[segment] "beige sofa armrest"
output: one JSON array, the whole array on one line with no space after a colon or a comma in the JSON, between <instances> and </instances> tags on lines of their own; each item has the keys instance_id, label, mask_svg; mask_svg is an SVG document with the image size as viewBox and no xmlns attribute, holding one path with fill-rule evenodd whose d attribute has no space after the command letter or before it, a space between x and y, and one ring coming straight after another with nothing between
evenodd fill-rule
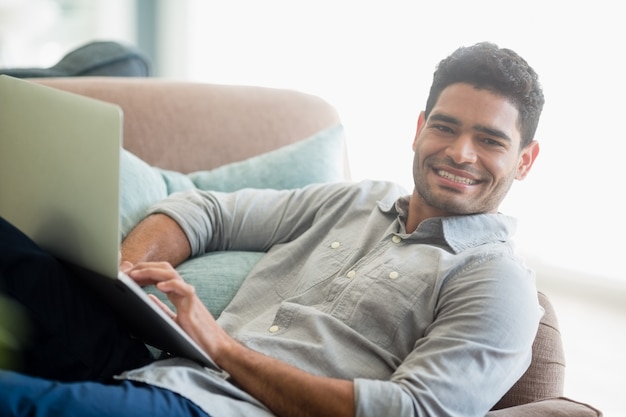
<instances>
[{"instance_id":1,"label":"beige sofa armrest","mask_svg":"<svg viewBox=\"0 0 626 417\"><path fill-rule=\"evenodd\" d=\"M494 407L494 409L501 409L533 402L547 398L555 398L563 395L565 371L565 357L556 312L548 297L544 293L538 292L538 300L544 311L533 346L532 361L527 371Z\"/></svg>"},{"instance_id":2,"label":"beige sofa armrest","mask_svg":"<svg viewBox=\"0 0 626 417\"><path fill-rule=\"evenodd\" d=\"M124 112L124 147L152 165L185 173L200 170L211 169L224 164L245 159L303 139L321 130L340 123L340 119L335 109L319 97L296 91L261 87L208 84L165 80L152 78L87 77L35 79L31 81L121 105Z\"/></svg>"},{"instance_id":3,"label":"beige sofa armrest","mask_svg":"<svg viewBox=\"0 0 626 417\"><path fill-rule=\"evenodd\" d=\"M560 397L541 400L531 403L489 412L486 417L601 417L603 413L587 404L574 401L564 397Z\"/></svg>"}]
</instances>

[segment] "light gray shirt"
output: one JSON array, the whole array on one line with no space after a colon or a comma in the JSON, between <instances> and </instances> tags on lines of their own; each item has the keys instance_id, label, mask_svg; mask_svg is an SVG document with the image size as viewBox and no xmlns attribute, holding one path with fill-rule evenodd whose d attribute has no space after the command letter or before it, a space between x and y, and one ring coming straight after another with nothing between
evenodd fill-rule
<instances>
[{"instance_id":1,"label":"light gray shirt","mask_svg":"<svg viewBox=\"0 0 626 417\"><path fill-rule=\"evenodd\" d=\"M244 250L267 251L218 320L227 332L248 347L291 364L312 374L354 380L357 416L483 416L528 368L531 356L531 348L542 312L538 303L533 274L515 254L511 241L515 221L501 213L428 219L408 234L404 227L409 201L398 186L384 182L367 181L359 183L316 185L289 191L247 190L231 194L195 192L176 194L153 209L171 216L181 225L191 244L193 255L216 250ZM271 415L261 404L229 383L227 374L207 370L180 359L156 363L123 376L174 390L202 407L214 417Z\"/></svg>"}]
</instances>

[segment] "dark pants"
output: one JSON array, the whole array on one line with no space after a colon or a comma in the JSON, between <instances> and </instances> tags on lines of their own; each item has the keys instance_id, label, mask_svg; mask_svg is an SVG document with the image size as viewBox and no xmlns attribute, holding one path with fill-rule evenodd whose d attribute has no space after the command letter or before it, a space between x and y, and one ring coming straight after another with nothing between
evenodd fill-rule
<instances>
[{"instance_id":1,"label":"dark pants","mask_svg":"<svg viewBox=\"0 0 626 417\"><path fill-rule=\"evenodd\" d=\"M117 321L109 308L105 305L58 261L41 249L12 225L0 217L0 292L22 306L30 326L30 337L19 353L19 362L15 363L18 373L0 370L0 415L5 416L74 416L173 415L206 416L197 406L172 392L146 385L114 381L112 375L144 365L153 360L144 344L130 336L128 331Z\"/></svg>"},{"instance_id":2,"label":"dark pants","mask_svg":"<svg viewBox=\"0 0 626 417\"><path fill-rule=\"evenodd\" d=\"M132 417L140 416L161 417L210 417L193 403L170 391L152 386L124 381L113 384L107 384L92 382L84 382L63 383L26 376L12 372L0 371L0 416L5 417Z\"/></svg>"},{"instance_id":3,"label":"dark pants","mask_svg":"<svg viewBox=\"0 0 626 417\"><path fill-rule=\"evenodd\" d=\"M21 360L17 370L25 374L63 381L108 381L113 375L148 363L152 359L144 343L130 337L129 332L117 322L109 308L80 283L79 277L73 277L60 262L42 250L26 236L0 217L0 290L7 296L23 306L31 326L30 339L21 351Z\"/></svg>"}]
</instances>

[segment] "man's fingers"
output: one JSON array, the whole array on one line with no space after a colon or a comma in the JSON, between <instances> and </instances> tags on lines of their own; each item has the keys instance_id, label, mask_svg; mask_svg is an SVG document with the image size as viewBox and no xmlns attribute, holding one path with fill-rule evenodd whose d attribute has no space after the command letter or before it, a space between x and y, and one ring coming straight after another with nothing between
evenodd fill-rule
<instances>
[{"instance_id":1,"label":"man's fingers","mask_svg":"<svg viewBox=\"0 0 626 417\"><path fill-rule=\"evenodd\" d=\"M176 318L176 313L175 313L164 303L158 298L152 294L148 294L149 298L162 309L165 313L173 319L175 320Z\"/></svg>"},{"instance_id":2,"label":"man's fingers","mask_svg":"<svg viewBox=\"0 0 626 417\"><path fill-rule=\"evenodd\" d=\"M181 280L170 280L156 283L156 285L159 290L167 294L174 294L180 296L192 296L195 292L195 288L191 285Z\"/></svg>"},{"instance_id":3,"label":"man's fingers","mask_svg":"<svg viewBox=\"0 0 626 417\"><path fill-rule=\"evenodd\" d=\"M213 319L196 294L193 286L185 282L175 269L169 263L163 262L158 262L154 263L149 262L145 263L139 263L132 268L127 274L140 285L155 284L157 289L165 294L176 310L176 313L155 296L151 295L150 298L167 314L177 322L187 331L191 334L197 333L197 318L206 316L206 320L211 321Z\"/></svg>"},{"instance_id":4,"label":"man's fingers","mask_svg":"<svg viewBox=\"0 0 626 417\"><path fill-rule=\"evenodd\" d=\"M120 271L127 273L133 268L133 264L128 261L123 261L120 265Z\"/></svg>"},{"instance_id":5,"label":"man's fingers","mask_svg":"<svg viewBox=\"0 0 626 417\"><path fill-rule=\"evenodd\" d=\"M127 271L128 275L139 284L142 285L155 284L159 282L178 279L178 280L182 280L174 268L168 262L151 262L149 263L140 263L134 266L131 270Z\"/></svg>"}]
</instances>

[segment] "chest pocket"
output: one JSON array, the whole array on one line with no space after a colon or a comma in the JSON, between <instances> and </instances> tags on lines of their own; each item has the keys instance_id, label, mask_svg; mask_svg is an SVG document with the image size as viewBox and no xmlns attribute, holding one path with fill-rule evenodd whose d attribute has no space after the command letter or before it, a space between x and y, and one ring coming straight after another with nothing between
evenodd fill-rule
<instances>
[{"instance_id":1,"label":"chest pocket","mask_svg":"<svg viewBox=\"0 0 626 417\"><path fill-rule=\"evenodd\" d=\"M411 350L415 340L423 335L425 328L432 320L432 308L431 285L426 276L417 272L413 265L395 265L392 261L378 265L373 269L356 275L354 284L350 290L343 295L339 304L338 313L346 315L342 319L349 326L382 348L387 348L393 344L399 344L393 349L405 353Z\"/></svg>"},{"instance_id":2,"label":"chest pocket","mask_svg":"<svg viewBox=\"0 0 626 417\"><path fill-rule=\"evenodd\" d=\"M301 296L315 287L316 298L323 300L327 295L327 289L324 284L332 280L345 265L354 252L348 245L344 245L332 240L328 240L317 246L315 250L305 253L299 252L295 253L289 248L284 248L292 252L282 254L283 262L291 263L289 269L293 273L281 277L276 287L276 291L282 298L287 299Z\"/></svg>"}]
</instances>

